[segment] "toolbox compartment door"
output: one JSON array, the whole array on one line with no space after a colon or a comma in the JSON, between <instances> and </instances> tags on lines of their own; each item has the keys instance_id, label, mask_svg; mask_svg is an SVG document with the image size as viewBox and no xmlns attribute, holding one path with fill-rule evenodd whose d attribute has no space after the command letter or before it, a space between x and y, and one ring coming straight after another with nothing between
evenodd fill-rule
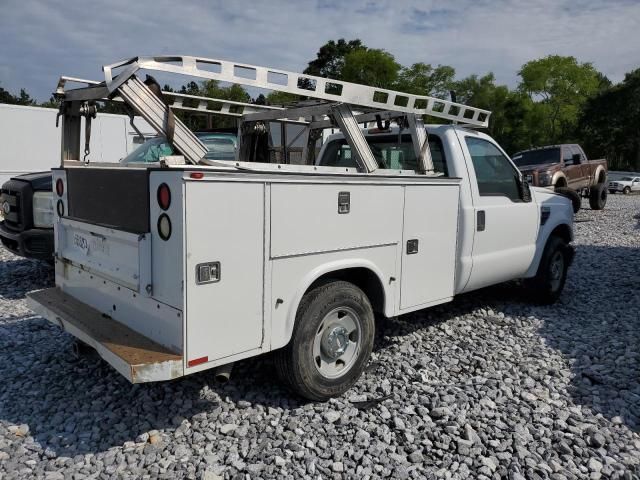
<instances>
[{"instance_id":1,"label":"toolbox compartment door","mask_svg":"<svg viewBox=\"0 0 640 480\"><path fill-rule=\"evenodd\" d=\"M186 262L185 277L186 299L186 355L187 367L201 365L236 354L259 348L263 340L263 297L264 267L264 184L247 182L211 182L187 181L185 185L185 218ZM198 268L218 264L217 280L212 273L211 278L198 281Z\"/></svg>"}]
</instances>

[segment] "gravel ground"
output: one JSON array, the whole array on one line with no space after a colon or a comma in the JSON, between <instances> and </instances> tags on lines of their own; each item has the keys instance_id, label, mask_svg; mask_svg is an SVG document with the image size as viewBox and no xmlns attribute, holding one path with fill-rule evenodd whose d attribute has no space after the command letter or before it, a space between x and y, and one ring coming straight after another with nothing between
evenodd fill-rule
<instances>
[{"instance_id":1,"label":"gravel ground","mask_svg":"<svg viewBox=\"0 0 640 480\"><path fill-rule=\"evenodd\" d=\"M348 477L517 479L640 478L640 217L640 196L626 197L615 195L602 213L584 209L577 216L577 253L563 297L555 307L530 307L515 286L502 286L459 297L454 303L379 324L375 350L367 372L355 387L342 398L322 404L307 403L285 392L274 380L273 367L263 358L237 364L231 383L218 385L207 372L168 383L133 386L93 354L76 359L70 355L71 337L28 312L23 298L27 292L53 284L50 272L40 264L0 252L0 479L27 478L67 479L90 478L333 478Z\"/></svg>"}]
</instances>

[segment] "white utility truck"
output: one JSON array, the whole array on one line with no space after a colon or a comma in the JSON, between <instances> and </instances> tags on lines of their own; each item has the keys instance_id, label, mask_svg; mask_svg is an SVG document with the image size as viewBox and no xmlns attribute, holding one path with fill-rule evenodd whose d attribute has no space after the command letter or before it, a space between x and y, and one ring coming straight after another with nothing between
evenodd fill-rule
<instances>
[{"instance_id":1,"label":"white utility truck","mask_svg":"<svg viewBox=\"0 0 640 480\"><path fill-rule=\"evenodd\" d=\"M368 361L374 340L374 314L391 317L450 301L457 294L516 279L524 279L536 300L551 303L560 296L572 258L573 214L569 200L545 190L530 189L506 154L491 138L473 129L487 126L490 112L443 100L221 60L176 56L135 58L104 67L105 82L62 92L62 164L53 172L55 199L56 287L30 294L30 308L93 347L117 370L133 383L168 380L211 368L222 368L244 358L275 351L277 369L283 381L304 397L321 401L342 394L355 383ZM240 120L236 161L207 160L205 147L172 112L150 81L142 82L136 75L145 70L168 72L286 92L317 100L287 109L246 113ZM82 162L80 120L95 101L123 100L182 153L163 158L159 164L119 166ZM274 157L273 124L297 124L306 144L300 164L291 164L284 144ZM341 133L330 137L319 154L318 141L325 128L339 128ZM455 123L424 128L425 114ZM373 121L378 129L360 128Z\"/></svg>"}]
</instances>

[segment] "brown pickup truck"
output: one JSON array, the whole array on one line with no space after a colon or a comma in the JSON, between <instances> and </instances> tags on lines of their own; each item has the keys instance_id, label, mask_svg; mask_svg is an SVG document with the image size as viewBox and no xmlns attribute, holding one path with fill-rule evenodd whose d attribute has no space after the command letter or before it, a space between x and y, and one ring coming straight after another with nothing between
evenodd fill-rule
<instances>
[{"instance_id":1,"label":"brown pickup truck","mask_svg":"<svg viewBox=\"0 0 640 480\"><path fill-rule=\"evenodd\" d=\"M581 203L581 197L589 198L591 209L600 210L604 208L607 200L607 163L605 159L589 160L580 146L576 144L562 144L558 145L545 146L519 152L513 155L512 159L524 176L525 180L532 186L545 187L567 196L572 200L575 213L579 210Z\"/></svg>"}]
</instances>

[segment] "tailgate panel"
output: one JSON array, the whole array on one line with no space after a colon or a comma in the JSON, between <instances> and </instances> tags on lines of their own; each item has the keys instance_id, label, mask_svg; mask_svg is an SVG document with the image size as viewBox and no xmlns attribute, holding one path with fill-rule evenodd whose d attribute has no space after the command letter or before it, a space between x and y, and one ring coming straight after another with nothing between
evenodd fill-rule
<instances>
[{"instance_id":1,"label":"tailgate panel","mask_svg":"<svg viewBox=\"0 0 640 480\"><path fill-rule=\"evenodd\" d=\"M147 294L145 286L151 283L151 248L149 235L131 233L84 223L68 219L62 219L58 225L58 239L57 256L62 258L83 269L143 294Z\"/></svg>"}]
</instances>

